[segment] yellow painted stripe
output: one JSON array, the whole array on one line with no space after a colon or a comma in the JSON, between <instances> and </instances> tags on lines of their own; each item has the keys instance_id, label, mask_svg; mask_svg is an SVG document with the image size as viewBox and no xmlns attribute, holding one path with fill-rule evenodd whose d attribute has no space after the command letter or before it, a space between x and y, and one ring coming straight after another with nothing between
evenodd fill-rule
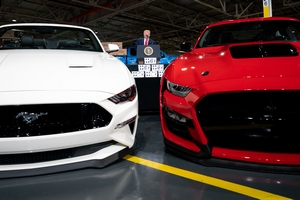
<instances>
[{"instance_id":1,"label":"yellow painted stripe","mask_svg":"<svg viewBox=\"0 0 300 200\"><path fill-rule=\"evenodd\" d=\"M285 197L267 192L252 188L234 183L215 178L203 175L189 171L174 167L163 164L145 159L138 157L129 155L124 157L124 159L125 159L132 162L150 167L155 169L188 179L203 183L217 187L247 196L262 200L292 200L289 198Z\"/></svg>"}]
</instances>

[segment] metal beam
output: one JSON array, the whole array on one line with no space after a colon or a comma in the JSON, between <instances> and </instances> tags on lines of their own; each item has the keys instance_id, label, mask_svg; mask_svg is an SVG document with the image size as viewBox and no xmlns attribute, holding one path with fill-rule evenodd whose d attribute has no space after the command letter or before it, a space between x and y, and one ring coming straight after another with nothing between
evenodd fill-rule
<instances>
[{"instance_id":1,"label":"metal beam","mask_svg":"<svg viewBox=\"0 0 300 200\"><path fill-rule=\"evenodd\" d=\"M112 17L119 14L133 9L141 6L145 4L147 4L155 0L145 0L139 3L136 3L130 6L118 10L113 12L106 15L100 16L102 17L97 17L96 19L88 21L89 22L84 23L84 25L88 25L96 22L100 20Z\"/></svg>"},{"instance_id":2,"label":"metal beam","mask_svg":"<svg viewBox=\"0 0 300 200\"><path fill-rule=\"evenodd\" d=\"M295 2L294 2L291 0L283 0L283 5L286 6L293 6L291 7L295 6L300 5L300 2L299 1Z\"/></svg>"},{"instance_id":3,"label":"metal beam","mask_svg":"<svg viewBox=\"0 0 300 200\"><path fill-rule=\"evenodd\" d=\"M233 16L225 11L219 9L209 4L203 2L199 0L193 0L196 2L210 8L224 14L228 16Z\"/></svg>"}]
</instances>

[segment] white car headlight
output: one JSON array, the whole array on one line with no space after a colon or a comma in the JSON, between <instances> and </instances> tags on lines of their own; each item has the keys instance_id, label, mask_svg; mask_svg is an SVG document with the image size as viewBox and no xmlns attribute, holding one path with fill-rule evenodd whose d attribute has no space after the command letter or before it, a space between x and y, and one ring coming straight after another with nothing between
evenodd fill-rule
<instances>
[{"instance_id":1,"label":"white car headlight","mask_svg":"<svg viewBox=\"0 0 300 200\"><path fill-rule=\"evenodd\" d=\"M108 99L116 104L121 103L119 102L129 101L133 101L135 98L137 93L136 92L136 87L137 86L133 85L132 86L125 90L109 98Z\"/></svg>"},{"instance_id":2,"label":"white car headlight","mask_svg":"<svg viewBox=\"0 0 300 200\"><path fill-rule=\"evenodd\" d=\"M179 85L171 82L167 80L166 83L167 83L167 87L168 91L170 91L172 94L182 97L188 96L187 95L191 90L191 88L184 86Z\"/></svg>"}]
</instances>

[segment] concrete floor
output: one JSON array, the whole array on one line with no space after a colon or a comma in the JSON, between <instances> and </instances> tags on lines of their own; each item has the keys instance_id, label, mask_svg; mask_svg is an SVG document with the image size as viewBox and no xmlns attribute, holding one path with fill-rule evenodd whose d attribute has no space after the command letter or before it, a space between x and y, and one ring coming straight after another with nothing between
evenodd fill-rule
<instances>
[{"instance_id":1,"label":"concrete floor","mask_svg":"<svg viewBox=\"0 0 300 200\"><path fill-rule=\"evenodd\" d=\"M109 166L102 169L86 169L54 174L22 178L0 179L0 200L22 200L26 199L35 200L61 199L84 200L169 200L192 200L196 199L213 200L239 200L262 199L268 200L293 199L300 199L300 175L292 175L263 173L202 166L175 156L169 153L164 151L163 146L159 119L159 115L141 115L139 122L137 140L137 148L134 154L127 156L123 159Z\"/></svg>"}]
</instances>

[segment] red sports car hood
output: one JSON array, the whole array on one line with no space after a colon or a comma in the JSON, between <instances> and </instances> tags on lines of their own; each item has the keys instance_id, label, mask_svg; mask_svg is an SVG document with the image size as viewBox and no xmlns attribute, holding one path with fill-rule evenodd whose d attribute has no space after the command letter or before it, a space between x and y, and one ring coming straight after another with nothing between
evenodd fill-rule
<instances>
[{"instance_id":1,"label":"red sports car hood","mask_svg":"<svg viewBox=\"0 0 300 200\"><path fill-rule=\"evenodd\" d=\"M210 81L217 81L227 79L257 78L276 77L300 77L300 58L298 54L300 47L298 43L277 42L279 43L255 43L246 45L244 44L240 44L220 46L201 48L195 49L178 57L166 70L165 76L170 81L183 86L191 86Z\"/></svg>"}]
</instances>

